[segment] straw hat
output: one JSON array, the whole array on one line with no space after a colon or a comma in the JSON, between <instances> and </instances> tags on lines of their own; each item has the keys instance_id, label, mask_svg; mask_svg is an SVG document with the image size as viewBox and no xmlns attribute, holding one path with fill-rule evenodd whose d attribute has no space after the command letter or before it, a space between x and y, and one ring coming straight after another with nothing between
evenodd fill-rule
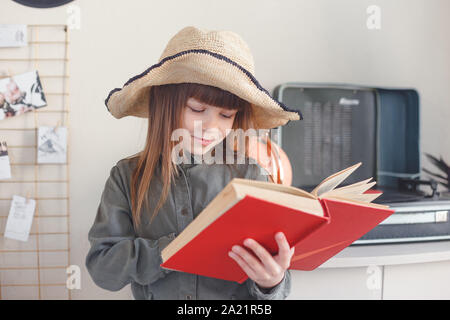
<instances>
[{"instance_id":1,"label":"straw hat","mask_svg":"<svg viewBox=\"0 0 450 320\"><path fill-rule=\"evenodd\" d=\"M127 116L148 117L149 86L178 83L196 83L214 86L230 92L251 103L255 115L257 128L272 128L286 124L290 121L303 119L301 112L290 108L273 98L260 84L254 77L254 61L249 47L239 35L230 31L220 31L208 30L189 26L182 29L170 39L157 64L153 65L143 72L131 78L120 88L112 89L105 101L106 106L111 114L118 119Z\"/></svg>"}]
</instances>

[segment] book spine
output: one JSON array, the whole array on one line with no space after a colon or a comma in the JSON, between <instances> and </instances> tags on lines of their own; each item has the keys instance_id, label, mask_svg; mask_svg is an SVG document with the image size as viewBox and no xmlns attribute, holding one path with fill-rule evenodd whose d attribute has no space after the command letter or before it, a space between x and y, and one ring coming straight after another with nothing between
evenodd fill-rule
<instances>
[{"instance_id":1,"label":"book spine","mask_svg":"<svg viewBox=\"0 0 450 320\"><path fill-rule=\"evenodd\" d=\"M330 223L331 216L329 212L329 208L327 207L325 202L324 202L322 198L318 198L319 202L321 205L324 213L324 217L328 218L327 219L327 223Z\"/></svg>"},{"instance_id":2,"label":"book spine","mask_svg":"<svg viewBox=\"0 0 450 320\"><path fill-rule=\"evenodd\" d=\"M240 284L241 284L245 281L247 280L248 276L246 273L238 282Z\"/></svg>"},{"instance_id":3,"label":"book spine","mask_svg":"<svg viewBox=\"0 0 450 320\"><path fill-rule=\"evenodd\" d=\"M317 198L317 199L321 205L324 213L323 218L324 218L323 222L319 224L316 228L313 229L306 235L301 239L292 245L291 247L294 247L299 243L303 241L309 237L324 226L330 223L331 216L330 216L328 207L326 205L322 200L321 198Z\"/></svg>"}]
</instances>

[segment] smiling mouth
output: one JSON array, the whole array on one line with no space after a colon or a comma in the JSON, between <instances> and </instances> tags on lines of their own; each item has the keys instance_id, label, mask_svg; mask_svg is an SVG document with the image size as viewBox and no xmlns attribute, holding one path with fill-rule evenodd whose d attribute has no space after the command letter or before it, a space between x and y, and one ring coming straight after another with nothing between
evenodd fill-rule
<instances>
[{"instance_id":1,"label":"smiling mouth","mask_svg":"<svg viewBox=\"0 0 450 320\"><path fill-rule=\"evenodd\" d=\"M195 140L199 141L204 146L209 144L214 141L212 140L208 140L201 138L197 138L199 137L192 136Z\"/></svg>"}]
</instances>

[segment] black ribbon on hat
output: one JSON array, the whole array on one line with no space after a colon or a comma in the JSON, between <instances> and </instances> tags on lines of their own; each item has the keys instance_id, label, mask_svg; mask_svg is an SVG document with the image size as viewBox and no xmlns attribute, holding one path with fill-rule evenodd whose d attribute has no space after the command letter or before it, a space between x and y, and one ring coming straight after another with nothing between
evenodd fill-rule
<instances>
[{"instance_id":1,"label":"black ribbon on hat","mask_svg":"<svg viewBox=\"0 0 450 320\"><path fill-rule=\"evenodd\" d=\"M73 1L74 0L12 0L15 2L21 4L25 6L36 8L51 8L61 6Z\"/></svg>"}]
</instances>

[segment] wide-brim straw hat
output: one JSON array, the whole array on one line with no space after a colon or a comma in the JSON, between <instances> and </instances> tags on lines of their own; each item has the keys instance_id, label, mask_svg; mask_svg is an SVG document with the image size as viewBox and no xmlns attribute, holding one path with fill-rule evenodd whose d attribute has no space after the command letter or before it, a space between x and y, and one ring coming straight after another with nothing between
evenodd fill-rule
<instances>
[{"instance_id":1,"label":"wide-brim straw hat","mask_svg":"<svg viewBox=\"0 0 450 320\"><path fill-rule=\"evenodd\" d=\"M120 88L116 88L111 91L105 101L106 106L111 114L118 119L127 116L134 116L144 118L148 117L150 86L179 83L194 83L214 86L227 91L251 103L254 113L257 129L262 128L268 129L287 124L290 120L302 120L303 116L299 110L291 109L271 96L268 91L261 86L254 76L254 60L249 47L241 37L234 32L209 30L188 26L176 33L169 41L158 62L143 72L131 78Z\"/></svg>"}]
</instances>

